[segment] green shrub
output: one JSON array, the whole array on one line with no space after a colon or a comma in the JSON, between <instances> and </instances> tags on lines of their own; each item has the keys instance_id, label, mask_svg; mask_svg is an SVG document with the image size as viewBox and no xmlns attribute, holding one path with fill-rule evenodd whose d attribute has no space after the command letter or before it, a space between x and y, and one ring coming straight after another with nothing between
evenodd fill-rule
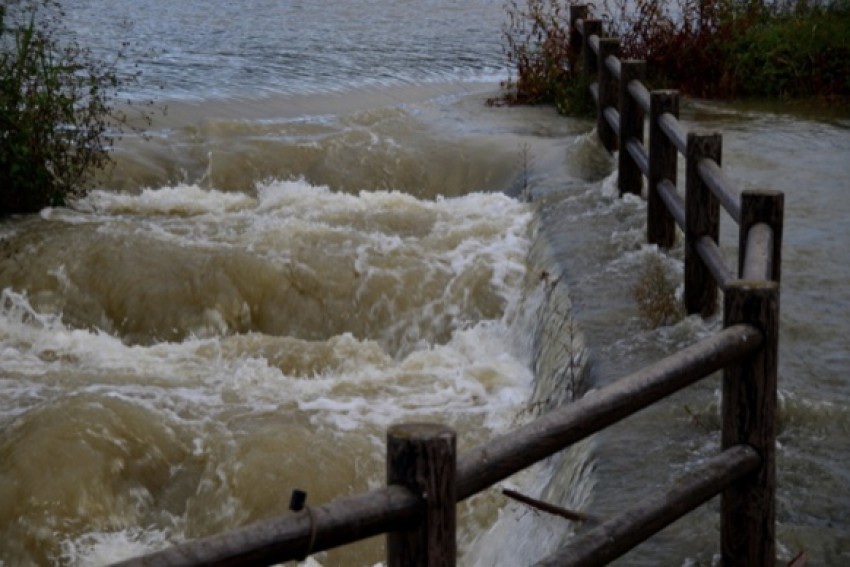
<instances>
[{"instance_id":1,"label":"green shrub","mask_svg":"<svg viewBox=\"0 0 850 567\"><path fill-rule=\"evenodd\" d=\"M93 172L109 163L108 148L127 120L126 115L115 111L113 104L122 81L116 66L123 52L110 65L96 60L90 51L71 40L59 40L69 35L61 27L63 12L56 0L21 0L0 5L0 215L35 212L46 206L56 206L82 194ZM123 79L134 80L135 75Z\"/></svg>"},{"instance_id":2,"label":"green shrub","mask_svg":"<svg viewBox=\"0 0 850 567\"><path fill-rule=\"evenodd\" d=\"M748 27L726 45L726 58L729 63L725 86L731 93L755 96L819 96L830 97L850 95L850 2L837 2L825 6L817 5L809 6L802 1L784 11L777 11Z\"/></svg>"}]
</instances>

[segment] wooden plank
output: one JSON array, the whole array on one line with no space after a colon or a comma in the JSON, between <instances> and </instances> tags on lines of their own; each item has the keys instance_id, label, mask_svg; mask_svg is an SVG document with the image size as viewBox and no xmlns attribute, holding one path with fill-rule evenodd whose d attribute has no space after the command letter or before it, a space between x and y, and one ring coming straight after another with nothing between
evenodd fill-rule
<instances>
[{"instance_id":1,"label":"wooden plank","mask_svg":"<svg viewBox=\"0 0 850 567\"><path fill-rule=\"evenodd\" d=\"M708 459L682 478L670 484L670 488L640 502L610 520L578 537L567 545L537 564L538 567L561 567L594 566L606 564L619 557L662 529L715 496L731 484L755 470L762 463L759 454L749 446L738 445ZM676 558L666 557L658 563L676 563Z\"/></svg>"},{"instance_id":2,"label":"wooden plank","mask_svg":"<svg viewBox=\"0 0 850 567\"><path fill-rule=\"evenodd\" d=\"M457 552L456 538L456 433L451 429L441 424L418 423L393 425L387 432L387 485L403 485L421 497L422 509L419 522L412 528L390 532L387 536L387 563L389 567L449 567L455 565Z\"/></svg>"}]
</instances>

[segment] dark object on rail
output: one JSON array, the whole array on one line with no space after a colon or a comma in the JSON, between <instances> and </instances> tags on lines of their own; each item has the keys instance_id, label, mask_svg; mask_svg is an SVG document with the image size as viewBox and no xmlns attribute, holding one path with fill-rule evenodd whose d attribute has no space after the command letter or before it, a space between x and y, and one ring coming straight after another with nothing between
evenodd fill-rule
<instances>
[{"instance_id":1,"label":"dark object on rail","mask_svg":"<svg viewBox=\"0 0 850 567\"><path fill-rule=\"evenodd\" d=\"M307 493L299 489L293 489L290 500L289 509L294 512L297 512L303 509L307 498Z\"/></svg>"},{"instance_id":2,"label":"dark object on rail","mask_svg":"<svg viewBox=\"0 0 850 567\"><path fill-rule=\"evenodd\" d=\"M547 513L559 516L572 521L594 523L598 523L598 519L592 516L547 503L543 501L532 498L510 489L503 489L502 493L506 496L517 501Z\"/></svg>"}]
</instances>

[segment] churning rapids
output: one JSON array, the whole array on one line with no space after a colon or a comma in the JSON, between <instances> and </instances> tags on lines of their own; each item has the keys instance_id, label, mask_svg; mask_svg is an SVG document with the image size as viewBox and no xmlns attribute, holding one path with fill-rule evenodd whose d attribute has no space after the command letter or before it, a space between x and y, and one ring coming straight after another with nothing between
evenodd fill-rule
<instances>
[{"instance_id":1,"label":"churning rapids","mask_svg":"<svg viewBox=\"0 0 850 567\"><path fill-rule=\"evenodd\" d=\"M123 38L136 50L147 83L130 97L156 96L170 107L145 138L126 137L116 148L116 167L80 202L0 223L0 565L101 565L286 512L291 489L301 488L314 505L384 484L385 429L392 423L415 420L441 421L457 428L460 452L714 332L719 321L692 318L655 330L646 329L629 294L642 265L657 255L671 274L681 274L681 248L666 256L643 243L645 202L614 195L614 162L598 145L590 122L559 117L549 108L488 108L504 70L499 46L502 0L350 0L328 9L327 3L272 0L245 2L67 0L67 26L104 55ZM682 114L687 124L724 133L724 167L742 186L781 189L787 197L781 323L778 529L782 558L806 548L812 565L850 564L850 346L849 200L845 191L850 151L849 118L689 101ZM531 496L603 517L666 483L718 449L718 380L713 378L503 483ZM483 566L533 565L581 528L507 501L498 487L460 506L460 564ZM714 501L628 554L621 565L712 565L718 547L718 504ZM378 538L310 558L310 564L357 566L381 563L384 543Z\"/></svg>"}]
</instances>

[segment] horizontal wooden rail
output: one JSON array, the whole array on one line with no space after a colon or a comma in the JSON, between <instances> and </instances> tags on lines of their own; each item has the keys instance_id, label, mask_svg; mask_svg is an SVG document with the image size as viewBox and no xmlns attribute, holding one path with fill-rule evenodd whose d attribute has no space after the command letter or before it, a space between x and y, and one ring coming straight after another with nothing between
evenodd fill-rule
<instances>
[{"instance_id":1,"label":"horizontal wooden rail","mask_svg":"<svg viewBox=\"0 0 850 567\"><path fill-rule=\"evenodd\" d=\"M774 241L772 228L767 223L759 223L752 226L748 233L742 278L746 280L769 280L773 272L772 262Z\"/></svg>"},{"instance_id":2,"label":"horizontal wooden rail","mask_svg":"<svg viewBox=\"0 0 850 567\"><path fill-rule=\"evenodd\" d=\"M612 107L607 107L603 112L605 118L608 123L613 131L618 132L620 129L620 113L616 108Z\"/></svg>"},{"instance_id":3,"label":"horizontal wooden rail","mask_svg":"<svg viewBox=\"0 0 850 567\"><path fill-rule=\"evenodd\" d=\"M729 269L722 257L718 244L711 237L703 236L696 243L696 249L699 255L711 273L716 283L720 288L725 290L727 283L735 279L735 275Z\"/></svg>"},{"instance_id":4,"label":"horizontal wooden rail","mask_svg":"<svg viewBox=\"0 0 850 567\"><path fill-rule=\"evenodd\" d=\"M685 206L684 201L678 193L674 184L666 179L664 179L658 184L657 189L660 197L663 202L679 227L684 230L685 226Z\"/></svg>"},{"instance_id":5,"label":"horizontal wooden rail","mask_svg":"<svg viewBox=\"0 0 850 567\"><path fill-rule=\"evenodd\" d=\"M588 40L588 44L594 53L598 55L599 51L599 43L600 37L594 34L590 36Z\"/></svg>"},{"instance_id":6,"label":"horizontal wooden rail","mask_svg":"<svg viewBox=\"0 0 850 567\"><path fill-rule=\"evenodd\" d=\"M698 165L698 170L703 180L718 199L723 207L738 224L741 220L741 193L731 182L725 174L720 166L713 159L702 159Z\"/></svg>"},{"instance_id":7,"label":"horizontal wooden rail","mask_svg":"<svg viewBox=\"0 0 850 567\"><path fill-rule=\"evenodd\" d=\"M730 362L757 350L762 344L762 333L750 325L736 325L727 328L656 363L632 374L571 404L556 409L520 428L469 451L458 460L457 500L462 500L521 470L622 419L726 366Z\"/></svg>"},{"instance_id":8,"label":"horizontal wooden rail","mask_svg":"<svg viewBox=\"0 0 850 567\"><path fill-rule=\"evenodd\" d=\"M614 56L608 56L605 60L605 64L608 69L612 75L616 80L621 80L621 64L620 59Z\"/></svg>"},{"instance_id":9,"label":"horizontal wooden rail","mask_svg":"<svg viewBox=\"0 0 850 567\"><path fill-rule=\"evenodd\" d=\"M419 497L402 486L388 486L318 506L311 506L299 512L262 521L228 532L190 541L183 544L116 564L125 567L154 566L158 567L221 566L244 566L267 565L305 557L309 554L329 549L413 525L423 506Z\"/></svg>"},{"instance_id":10,"label":"horizontal wooden rail","mask_svg":"<svg viewBox=\"0 0 850 567\"><path fill-rule=\"evenodd\" d=\"M643 175L649 177L649 157L647 152L642 143L636 139L632 138L626 142L626 149L636 164Z\"/></svg>"},{"instance_id":11,"label":"horizontal wooden rail","mask_svg":"<svg viewBox=\"0 0 850 567\"><path fill-rule=\"evenodd\" d=\"M659 125L661 129L675 145L679 153L683 156L687 154L687 133L681 125L676 117L669 113L664 113L659 118Z\"/></svg>"},{"instance_id":12,"label":"horizontal wooden rail","mask_svg":"<svg viewBox=\"0 0 850 567\"><path fill-rule=\"evenodd\" d=\"M581 35L585 35L585 17L579 17L577 18L572 18L571 20L577 32ZM584 10L584 14L586 17L586 10Z\"/></svg>"},{"instance_id":13,"label":"horizontal wooden rail","mask_svg":"<svg viewBox=\"0 0 850 567\"><path fill-rule=\"evenodd\" d=\"M567 545L537 564L538 567L561 567L598 566L614 560L676 520L709 500L738 480L750 474L761 465L761 457L754 449L746 445L738 445L706 460L696 469L674 483L671 488L641 502L572 541Z\"/></svg>"},{"instance_id":14,"label":"horizontal wooden rail","mask_svg":"<svg viewBox=\"0 0 850 567\"><path fill-rule=\"evenodd\" d=\"M644 85L639 80L633 80L628 83L627 88L629 93L639 105L645 114L650 114L650 93Z\"/></svg>"}]
</instances>

